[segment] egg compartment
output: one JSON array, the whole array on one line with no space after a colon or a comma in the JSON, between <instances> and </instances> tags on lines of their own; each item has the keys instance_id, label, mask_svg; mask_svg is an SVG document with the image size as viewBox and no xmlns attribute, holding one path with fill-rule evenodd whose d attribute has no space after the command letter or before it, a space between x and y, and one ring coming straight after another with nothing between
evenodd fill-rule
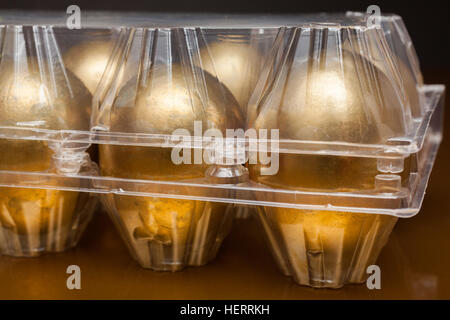
<instances>
[{"instance_id":1,"label":"egg compartment","mask_svg":"<svg viewBox=\"0 0 450 320\"><path fill-rule=\"evenodd\" d=\"M38 171L22 171L28 169L23 167L22 170L1 170L2 181L0 185L0 254L18 257L32 257L51 252L61 252L76 246L81 236L97 207L98 201L96 194L88 192L80 192L91 188L91 180L80 178L84 176L94 176L98 174L97 165L90 160L88 153L83 152L79 153L66 147L63 153L52 153L50 165L45 169ZM63 180L65 176L70 177L70 184L65 184Z\"/></svg>"},{"instance_id":2,"label":"egg compartment","mask_svg":"<svg viewBox=\"0 0 450 320\"><path fill-rule=\"evenodd\" d=\"M117 144L117 137L132 137L174 135L181 131L182 143L186 134L192 134L194 142L199 137L197 133L198 127L222 134L228 128L242 128L244 121L241 108L232 93L214 76L200 67L203 63L212 62L208 51L201 51L199 47L205 40L203 30L183 28L132 28L123 30L110 64L94 98L93 129L95 139L102 139L99 147L101 172L104 177L177 182L194 181L204 178L215 162L216 153L205 159L201 144L200 148L183 147L181 163L175 163L173 149L166 145L154 144L140 146L134 143ZM115 194L104 197L109 212L134 256L142 266L158 270L176 271L187 265L201 265L213 258L229 229L234 207L230 205L181 199L169 199L165 197L137 197ZM233 178L235 166L230 165L228 178ZM197 158L197 152L201 153L201 162ZM157 193L164 192L161 186ZM210 178L216 173L212 172Z\"/></svg>"},{"instance_id":3,"label":"egg compartment","mask_svg":"<svg viewBox=\"0 0 450 320\"><path fill-rule=\"evenodd\" d=\"M223 241L230 231L235 214L236 206L232 201L218 201L214 197L216 193L208 188L204 188L203 183L216 184L221 188L219 192L223 195L228 193L228 200L235 197L233 187L243 184L248 181L248 172L243 166L237 165L225 166L210 166L205 173L205 177L197 179L166 181L123 179L104 177L93 182L97 188L106 190L106 194L102 196L103 203L129 249L131 254L143 267L158 271L178 271L188 266L201 266L214 259Z\"/></svg>"},{"instance_id":4,"label":"egg compartment","mask_svg":"<svg viewBox=\"0 0 450 320\"><path fill-rule=\"evenodd\" d=\"M277 205L257 206L258 212L256 216L269 248L279 268L284 275L291 276L296 283L317 288L338 288L349 283L363 283L369 275L367 271L368 266L375 264L381 250L388 240L389 236L399 217L410 217L418 213L422 203L425 189L438 148L440 139L438 130L437 135L428 135L421 151L408 157L408 171L398 172L404 159L377 159L379 174L375 176L373 189L363 191L351 190L341 193L341 197L335 198L331 195L339 193L332 190L312 191L323 195L320 201L311 201L313 197L295 198L296 203L303 205L304 209L296 209L292 203L288 205L279 203ZM256 198L262 201L278 201L286 197L287 189L272 189L270 196L256 193ZM440 124L442 119L437 112L434 119ZM352 193L358 199L346 198ZM383 204L379 201L383 198Z\"/></svg>"},{"instance_id":5,"label":"egg compartment","mask_svg":"<svg viewBox=\"0 0 450 320\"><path fill-rule=\"evenodd\" d=\"M432 159L440 140L443 87L423 85L410 42L396 17L383 17L384 29L326 24L281 29L267 63L248 106L248 124L249 128L279 130L280 141L278 150L279 171L272 175L264 175L270 165L249 165L250 179L259 185L281 190L292 189L311 193L303 198L297 197L295 202L305 205L305 209L260 206L258 217L276 261L284 274L292 276L297 283L314 287L338 288L347 283L361 283L367 278L366 268L375 262L399 216L410 216L418 212L423 195L416 198L426 182L432 160L424 160L424 152ZM404 214L385 215L381 208L416 208ZM334 198L338 193L362 197L345 204L345 197ZM274 192L269 199L283 199L287 194ZM379 202L382 196L386 196L384 205ZM365 210L355 210L359 205ZM261 200L268 198L255 196Z\"/></svg>"},{"instance_id":6,"label":"egg compartment","mask_svg":"<svg viewBox=\"0 0 450 320\"><path fill-rule=\"evenodd\" d=\"M346 201L344 195L336 199L332 195L338 192L330 190L313 191L313 193L322 193L321 201L311 201L307 196L303 198L298 197L295 201L304 205L304 209L294 209L292 205L258 206L258 221L263 231L268 245L280 270L286 275L292 277L296 283L317 288L338 288L348 283L363 283L368 276L367 267L375 263L381 250L386 243L393 228L399 217L411 217L419 212L423 199L424 193L441 138L443 101L440 100L439 106L431 120L431 125L420 152L411 155L405 159L385 158L374 159L378 167L378 174L374 177L372 189L362 190L349 190L345 192L359 198ZM286 196L286 188L279 191L272 190L270 196L256 194L257 198L265 201L280 200ZM398 206L404 209L393 209ZM357 210L354 206L361 206ZM368 196L371 192L374 197ZM379 203L382 198L384 203Z\"/></svg>"},{"instance_id":7,"label":"egg compartment","mask_svg":"<svg viewBox=\"0 0 450 320\"><path fill-rule=\"evenodd\" d=\"M90 114L92 95L83 82L73 72L66 68L63 58L67 43L65 36L68 30L48 25L19 25L5 24L0 27L0 78L1 86L0 111L0 144L3 150L0 159L0 167L6 180L1 189L1 253L6 255L21 256L36 256L46 252L59 252L75 246L92 215L97 202L93 194L79 192L80 189L88 188L90 184L75 178L74 189L66 190L64 184L58 188L47 188L48 184L58 184L61 177L68 175L73 176L96 173L96 166L90 159L89 154L95 156L95 148L90 146L89 139L85 139L81 142L73 142L71 137L82 136L81 132L89 132ZM98 34L98 30L90 30L87 34L103 38L105 34ZM71 33L72 45L82 36L77 33Z\"/></svg>"},{"instance_id":8,"label":"egg compartment","mask_svg":"<svg viewBox=\"0 0 450 320\"><path fill-rule=\"evenodd\" d=\"M317 288L338 288L348 283L363 283L368 276L367 267L376 263L379 253L387 242L390 234L398 218L394 216L349 212L338 212L315 210L304 210L268 207L264 208L259 207L259 222L265 232L267 242L280 270L287 276L291 276L296 283Z\"/></svg>"},{"instance_id":9,"label":"egg compartment","mask_svg":"<svg viewBox=\"0 0 450 320\"><path fill-rule=\"evenodd\" d=\"M100 148L100 160L104 165L101 170L104 176L94 181L94 186L106 192L102 197L104 205L131 253L141 266L158 271L178 271L188 266L200 266L206 264L215 257L223 241L230 231L235 214L235 205L232 201L235 186L248 182L248 171L241 165L213 165L201 168L195 168L168 170L172 175L166 175L163 181L157 173L164 174L170 161L166 158L171 149L167 148L132 147L102 146ZM213 184L219 186L219 193L229 199L225 202L215 200L216 192L206 186ZM122 162L122 152L135 155L129 163ZM156 161L154 168L142 164L152 164L152 160ZM109 172L122 177L110 177ZM151 173L155 179L148 179ZM178 173L178 177L173 173Z\"/></svg>"},{"instance_id":10,"label":"egg compartment","mask_svg":"<svg viewBox=\"0 0 450 320\"><path fill-rule=\"evenodd\" d=\"M108 194L103 197L103 202L119 232L134 259L143 267L158 271L179 271L188 266L202 266L214 259L224 239L230 231L233 219L233 205L203 201L137 196Z\"/></svg>"}]
</instances>

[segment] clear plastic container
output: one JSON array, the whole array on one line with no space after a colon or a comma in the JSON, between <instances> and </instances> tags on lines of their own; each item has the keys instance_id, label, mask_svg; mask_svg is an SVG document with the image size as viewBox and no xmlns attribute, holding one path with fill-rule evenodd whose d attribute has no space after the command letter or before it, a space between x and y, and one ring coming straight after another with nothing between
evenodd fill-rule
<instances>
[{"instance_id":1,"label":"clear plastic container","mask_svg":"<svg viewBox=\"0 0 450 320\"><path fill-rule=\"evenodd\" d=\"M97 198L93 193L79 191L83 189L89 189L92 184L89 180L81 181L77 176L89 176L98 175L97 165L90 160L89 153L93 153L89 143L75 143L64 140L63 133L60 140L42 139L32 131L36 130L45 135L72 130L89 131L90 114L92 95L79 79L64 64L56 36L51 27L7 25L0 27L1 50L0 61L0 122L2 129L0 144L2 151L0 158L0 168L5 179L8 173L14 174L13 183L3 182L0 191L0 254L16 256L36 256L46 252L59 252L75 246L96 208ZM58 183L59 179L67 175L74 178L72 190L65 190L63 185L57 188L48 188L48 182ZM11 187L16 183L22 184L24 187ZM26 137L21 136L22 131Z\"/></svg>"},{"instance_id":2,"label":"clear plastic container","mask_svg":"<svg viewBox=\"0 0 450 320\"><path fill-rule=\"evenodd\" d=\"M368 264L373 264L399 217L411 217L418 213L441 139L444 85L424 85L415 51L401 19L394 15L381 16L380 25L368 25L367 17L361 13L275 16L242 16L85 13L81 30L67 30L63 16L47 13L37 14L30 26L28 15L2 12L0 70L10 70L0 73L1 138L7 144L20 143L24 159L10 163L11 157L2 158L1 187L52 190L71 207L73 202L67 194L99 195L134 258L144 267L160 271L177 271L186 266L202 265L213 259L229 231L234 216L253 208L272 252L283 273L303 285L335 288L364 281ZM14 91L15 79L36 73L36 84L25 85ZM46 165L25 169L29 159L26 151L39 156ZM12 106L16 98L23 99L23 112ZM98 150L99 175L87 153L97 162Z\"/></svg>"}]
</instances>

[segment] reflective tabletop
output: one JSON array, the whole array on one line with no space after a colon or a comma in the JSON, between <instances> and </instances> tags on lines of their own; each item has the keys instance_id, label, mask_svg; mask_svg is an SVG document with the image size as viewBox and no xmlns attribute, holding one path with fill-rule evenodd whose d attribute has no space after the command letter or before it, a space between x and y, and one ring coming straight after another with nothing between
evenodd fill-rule
<instances>
[{"instance_id":1,"label":"reflective tabletop","mask_svg":"<svg viewBox=\"0 0 450 320\"><path fill-rule=\"evenodd\" d=\"M78 247L65 253L44 256L37 258L22 258L0 257L0 299L450 299L450 141L446 135L440 148L436 164L433 170L421 212L413 218L399 220L377 262L381 270L381 290L369 290L366 285L347 285L340 289L314 289L297 285L289 278L282 275L277 268L264 241L257 224L251 219L237 220L230 235L225 241L216 259L206 266L186 269L176 273L162 273L143 269L132 259L105 212L99 211L89 226ZM66 281L69 276L66 272L68 265L79 265L81 270L81 290L67 290ZM450 72L425 72L426 83L444 83L450 88ZM450 133L450 115L446 112L446 133Z\"/></svg>"}]
</instances>

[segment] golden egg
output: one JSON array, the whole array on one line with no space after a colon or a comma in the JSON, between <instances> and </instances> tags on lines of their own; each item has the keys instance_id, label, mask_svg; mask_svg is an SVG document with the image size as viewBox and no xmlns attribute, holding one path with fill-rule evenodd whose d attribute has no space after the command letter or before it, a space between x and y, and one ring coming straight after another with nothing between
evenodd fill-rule
<instances>
[{"instance_id":1,"label":"golden egg","mask_svg":"<svg viewBox=\"0 0 450 320\"><path fill-rule=\"evenodd\" d=\"M422 116L423 111L421 105L419 90L418 86L424 85L423 84L421 79L416 80L416 79L411 69L397 56L393 56L393 61L397 70L393 69L393 72L398 72L398 78L400 85L402 86L398 88L404 91L402 92L410 105L410 112L413 117L418 117ZM374 59L372 62L382 70L382 67L380 61Z\"/></svg>"},{"instance_id":2,"label":"golden egg","mask_svg":"<svg viewBox=\"0 0 450 320\"><path fill-rule=\"evenodd\" d=\"M60 87L52 88L50 83L45 83L36 71L28 71L16 72L11 64L8 68L2 65L0 76L0 121L1 125L29 128L37 128L57 130L89 130L89 112L91 100L91 96L84 86L70 71L66 71L66 76L61 72L55 72L54 81ZM9 139L0 139L0 145L4 151L0 156L0 167L6 170L16 170L41 171L48 168L52 152L48 147L46 142Z\"/></svg>"},{"instance_id":3,"label":"golden egg","mask_svg":"<svg viewBox=\"0 0 450 320\"><path fill-rule=\"evenodd\" d=\"M262 58L258 50L249 45L248 43L228 40L230 41L215 42L210 45L204 47L201 51L202 63L202 67L211 74L216 75L221 82L230 90L238 102L243 114L246 115L247 105L257 80Z\"/></svg>"},{"instance_id":4,"label":"golden egg","mask_svg":"<svg viewBox=\"0 0 450 320\"><path fill-rule=\"evenodd\" d=\"M48 146L46 142L42 141L12 140L14 139L0 139L0 148L5 151L0 153L0 170L29 171L45 171L49 169L53 152Z\"/></svg>"},{"instance_id":5,"label":"golden egg","mask_svg":"<svg viewBox=\"0 0 450 320\"><path fill-rule=\"evenodd\" d=\"M152 69L148 75L147 85L143 88L136 88L136 79L130 80L120 92L112 108L110 130L114 132L126 132L171 134L175 129L182 128L193 133L194 121L202 121L204 130L211 127L224 131L228 128L240 128L243 124L243 118L236 101L230 92L215 78L206 72L196 68L196 73L204 73L204 83L194 84L189 89L188 78L191 76L185 75L179 65L174 65L169 69L159 67ZM204 97L201 96L200 91L205 91Z\"/></svg>"},{"instance_id":6,"label":"golden egg","mask_svg":"<svg viewBox=\"0 0 450 320\"><path fill-rule=\"evenodd\" d=\"M64 72L56 69L51 79L41 79L41 73L25 68L20 71L15 70L13 63L9 64L2 60L0 79L0 123L4 125L28 128L37 128L57 130L63 129L84 130L89 129L89 111L91 100L91 95L81 82L69 71ZM5 188L0 189L0 233L8 245L3 250L5 254L21 256L31 256L36 255L43 251L60 251L67 248L68 238L72 233L73 217L78 196L78 192L68 192L53 190L18 188ZM40 141L9 139L0 139L0 147L4 150L0 156L0 169L4 170L27 171L52 171L51 164L51 159L53 152L45 141ZM38 64L34 60L30 59L29 66Z\"/></svg>"},{"instance_id":7,"label":"golden egg","mask_svg":"<svg viewBox=\"0 0 450 320\"><path fill-rule=\"evenodd\" d=\"M385 143L387 139L405 134L406 129L401 106L402 100L397 95L386 75L374 65L367 66L370 62L361 57L352 59L345 54L340 63L335 62L335 67L308 69L307 62L294 65L285 82L281 81L274 86L273 93L258 106L258 113L253 115L253 121L249 124L255 128L280 129L280 138L302 140L330 142L373 143ZM367 74L358 71L364 64Z\"/></svg>"},{"instance_id":8,"label":"golden egg","mask_svg":"<svg viewBox=\"0 0 450 320\"><path fill-rule=\"evenodd\" d=\"M95 41L84 41L72 47L64 54L63 58L66 68L75 74L84 84L93 96L99 83L106 69L109 60L113 51L113 41L101 40L97 40ZM98 145L92 145L89 149L90 156L94 161L98 161ZM110 81L109 77L106 81Z\"/></svg>"},{"instance_id":9,"label":"golden egg","mask_svg":"<svg viewBox=\"0 0 450 320\"><path fill-rule=\"evenodd\" d=\"M112 53L113 45L113 41L86 41L72 47L71 49L67 51L63 58L66 66L71 71L83 82L90 92L93 95L105 70Z\"/></svg>"},{"instance_id":10,"label":"golden egg","mask_svg":"<svg viewBox=\"0 0 450 320\"><path fill-rule=\"evenodd\" d=\"M20 71L16 70L13 63L9 64L3 60L0 76L0 124L7 126L56 130L89 130L89 112L91 101L91 95L78 78L69 71L56 70L50 79L41 78L41 74L36 70L29 70L25 68ZM9 139L0 139L0 145L4 150L0 157L0 167L6 170L16 170L41 171L48 168L52 152L48 147L46 142ZM37 65L37 61L30 58L29 65Z\"/></svg>"},{"instance_id":11,"label":"golden egg","mask_svg":"<svg viewBox=\"0 0 450 320\"><path fill-rule=\"evenodd\" d=\"M13 62L8 65L5 61L0 73L0 84L0 123L3 125L29 127L57 130L89 130L89 113L91 102L91 95L81 81L68 70L55 70L54 74L43 80L39 72L30 70L18 71L14 69ZM37 62L30 61L30 65Z\"/></svg>"},{"instance_id":12,"label":"golden egg","mask_svg":"<svg viewBox=\"0 0 450 320\"><path fill-rule=\"evenodd\" d=\"M194 121L202 122L203 132L208 128L216 128L225 133L226 128L240 128L244 124L237 104L230 92L213 77L205 72L206 87L208 96L208 104L204 105L201 97L188 90L182 71L179 66L173 65L169 80L165 69L156 69L151 72L148 86L139 90L136 98L134 85L135 80L131 80L121 91L111 112L110 132L115 132L167 134L172 134L175 129L183 128L194 134ZM102 170L105 174L133 178L175 180L199 177L203 177L206 164L182 164L176 165L171 158L172 148L101 145L101 158ZM123 159L132 159L132 161L123 161Z\"/></svg>"},{"instance_id":13,"label":"golden egg","mask_svg":"<svg viewBox=\"0 0 450 320\"><path fill-rule=\"evenodd\" d=\"M253 108L250 125L258 129L279 129L280 138L285 139L327 142L340 142L373 144L386 142L388 138L404 134L407 130L398 96L385 74L374 65L361 57L352 58L344 54L341 64L328 61L323 68L308 67L307 62L294 64L285 82L278 82L257 108ZM282 267L299 283L317 287L338 287L347 282L360 282L364 279L366 266L375 261L397 219L389 216L341 212L264 207L260 209L260 215L273 250ZM351 191L374 188L375 177L378 173L376 159L356 157L307 154L279 154L279 171L274 175L261 175L261 165L249 165L251 179L269 187L286 189L340 191ZM370 78L365 78L361 72L361 66L371 71ZM273 199L278 202L277 193Z\"/></svg>"},{"instance_id":14,"label":"golden egg","mask_svg":"<svg viewBox=\"0 0 450 320\"><path fill-rule=\"evenodd\" d=\"M410 111L413 117L419 117L422 115L422 111L418 86L423 85L423 80L421 74L415 75L412 70L413 66L416 62L404 61L395 53L398 49L391 47L392 52L390 56L391 60L387 59L383 56L380 56L380 52L376 50L373 51L371 55L366 56L367 59L380 70L384 72L388 70L392 77L389 79L384 79L388 85L392 81L398 83L403 91L398 93L405 95L406 100L410 105ZM353 50L352 41L354 44L357 39L353 39L353 41L345 40L341 47L348 51ZM404 57L408 56L404 59L411 59L405 52L401 53Z\"/></svg>"},{"instance_id":15,"label":"golden egg","mask_svg":"<svg viewBox=\"0 0 450 320\"><path fill-rule=\"evenodd\" d=\"M208 100L204 101L197 91L191 91L187 86L185 77L180 66L174 64L170 71L162 68L155 68L150 72L147 87L135 89L136 79L130 80L121 90L111 110L110 132L170 134L176 129L183 128L194 134L194 121L201 121L204 131L208 128L216 128L224 132L226 128L232 129L242 127L243 120L237 102L229 91L215 78L205 71L204 76ZM136 257L144 267L160 270L180 270L187 259L196 265L205 263L208 257L208 247L214 246L216 240L211 235L211 231L221 224L224 218L222 214L212 212L212 205L203 201L172 199L150 197L115 196L111 201L120 216L120 223L126 226L127 237ZM172 148L105 145L100 145L100 162L102 175L125 178L173 181L200 178L204 177L207 166L204 162L200 164L174 164L171 157ZM160 193L164 193L164 187L161 187ZM197 245L188 245L193 241Z\"/></svg>"},{"instance_id":16,"label":"golden egg","mask_svg":"<svg viewBox=\"0 0 450 320\"><path fill-rule=\"evenodd\" d=\"M250 126L260 129L279 129L280 138L285 139L328 142L341 142L373 144L386 142L388 138L403 135L407 129L401 110L399 97L385 75L373 65L368 67L369 62L361 57L353 59L343 55L342 70L338 69L341 64L336 64L336 68L319 69L307 71L307 66L301 64L294 66L283 87L275 87L274 90L285 90L281 98L276 100L276 92L264 100L257 113L253 110L253 121ZM376 159L339 156L291 154L279 154L279 171L273 176L260 176L260 165L250 166L251 176L262 183L280 187L326 189L369 189L374 187L374 178L378 171ZM371 79L364 78L363 74L356 72L362 63L371 71Z\"/></svg>"}]
</instances>

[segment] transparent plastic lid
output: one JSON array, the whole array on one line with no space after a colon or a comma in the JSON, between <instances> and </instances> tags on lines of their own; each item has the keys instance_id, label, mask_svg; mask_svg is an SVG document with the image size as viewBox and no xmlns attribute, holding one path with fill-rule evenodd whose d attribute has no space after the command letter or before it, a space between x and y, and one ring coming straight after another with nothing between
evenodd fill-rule
<instances>
[{"instance_id":1,"label":"transparent plastic lid","mask_svg":"<svg viewBox=\"0 0 450 320\"><path fill-rule=\"evenodd\" d=\"M1 31L2 55L0 62L4 90L19 91L18 80L26 76L36 83L36 89L29 95L38 95L43 103L75 114L47 120L45 111L28 120L26 114L16 119L9 117L1 122L3 136L83 142L153 145L169 140L167 128L178 126L175 122L164 129L126 130L118 127L108 128L109 121L118 109L111 106L111 101L118 103L131 93L133 80L136 91L146 85L145 78L173 68L191 100L190 107L198 113L216 100L211 78L216 78L231 94L219 93L223 105L228 105L234 97L246 122L228 129L279 129L280 152L343 153L368 156L381 151L408 154L419 150L433 109L426 95L437 88L424 86L414 49L400 17L392 15L382 17L380 26L367 26L366 16L362 14L269 16L266 20L258 16L171 15L165 14L147 16L143 14L121 15L88 11L81 30L70 30L61 24L59 14L34 14L31 20L28 14L9 12L3 14ZM102 134L92 135L86 117L90 116L89 93L93 94L103 73L93 106L92 129L102 129ZM214 115L206 111L203 121L215 123ZM251 148L251 135L239 138ZM171 77L167 72L164 81L170 86ZM139 137L126 138L128 133L139 133ZM150 27L137 27L145 20ZM91 75L79 76L89 68ZM88 92L78 83L81 78ZM121 91L127 84L130 92ZM21 25L27 20L37 22ZM82 59L89 53L91 59ZM261 27L250 26L259 22ZM233 79L237 73L241 79Z\"/></svg>"},{"instance_id":2,"label":"transparent plastic lid","mask_svg":"<svg viewBox=\"0 0 450 320\"><path fill-rule=\"evenodd\" d=\"M151 14L133 13L85 12L81 29L69 30L65 25L67 16L57 13L0 12L0 139L18 141L17 148L25 148L24 141L45 145L40 150L50 148L54 153L45 173L12 166L3 166L1 186L37 187L33 179L56 175L40 187L79 190L79 179L90 179L92 186L82 191L226 202L268 206L382 213L404 216L417 214L442 135L443 86L424 84L412 42L400 17L393 15L382 15L379 24L369 24L367 15L359 13L273 16L247 15ZM80 174L85 152L99 144L101 176ZM171 156L176 148L182 151L175 160ZM280 167L271 173L273 161Z\"/></svg>"}]
</instances>

